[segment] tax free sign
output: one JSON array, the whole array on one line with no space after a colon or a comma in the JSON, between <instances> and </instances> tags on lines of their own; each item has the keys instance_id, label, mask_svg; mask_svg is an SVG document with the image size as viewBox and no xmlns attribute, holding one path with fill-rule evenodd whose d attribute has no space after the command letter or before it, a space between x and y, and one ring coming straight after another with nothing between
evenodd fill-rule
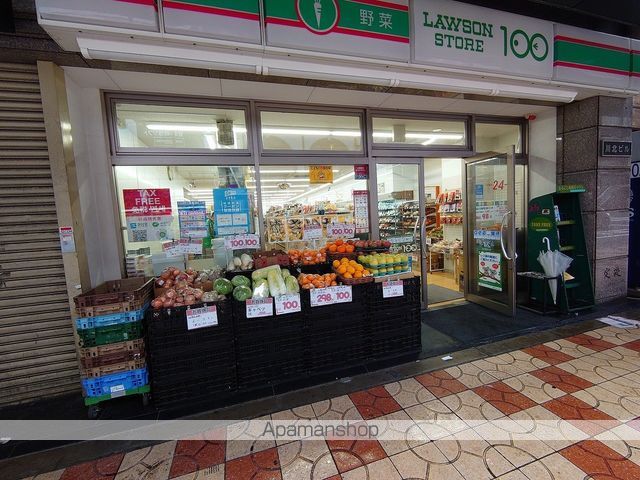
<instances>
[{"instance_id":1,"label":"tax free sign","mask_svg":"<svg viewBox=\"0 0 640 480\"><path fill-rule=\"evenodd\" d=\"M414 38L412 44L412 61L416 63L491 72L510 73L514 75L550 79L553 73L553 23L448 0L414 0L412 10L412 17Z\"/></svg>"}]
</instances>

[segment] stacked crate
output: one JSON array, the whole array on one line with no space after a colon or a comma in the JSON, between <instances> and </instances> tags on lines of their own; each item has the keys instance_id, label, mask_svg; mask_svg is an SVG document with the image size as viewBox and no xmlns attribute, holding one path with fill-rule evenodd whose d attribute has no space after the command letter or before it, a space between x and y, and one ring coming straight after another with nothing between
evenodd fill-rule
<instances>
[{"instance_id":1,"label":"stacked crate","mask_svg":"<svg viewBox=\"0 0 640 480\"><path fill-rule=\"evenodd\" d=\"M107 282L92 290L75 298L77 317L76 322L83 391L90 418L96 418L99 412L99 404L110 399L130 395L139 394L143 395L143 404L147 402L150 389L146 362L142 320L152 298L153 281L142 278L132 278Z\"/></svg>"}]
</instances>

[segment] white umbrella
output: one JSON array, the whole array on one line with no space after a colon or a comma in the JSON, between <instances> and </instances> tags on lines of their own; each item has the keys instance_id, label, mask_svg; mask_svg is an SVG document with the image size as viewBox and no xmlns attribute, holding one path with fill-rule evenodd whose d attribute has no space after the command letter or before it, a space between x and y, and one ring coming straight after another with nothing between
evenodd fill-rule
<instances>
[{"instance_id":1,"label":"white umbrella","mask_svg":"<svg viewBox=\"0 0 640 480\"><path fill-rule=\"evenodd\" d=\"M541 266L542 266L546 276L558 277L566 271L570 265L573 259L570 257L557 250L550 250L550 249L545 252L541 251L537 259ZM553 302L555 305L557 302L557 279L548 280L548 281L552 296ZM545 237L547 244L549 247L548 239Z\"/></svg>"}]
</instances>

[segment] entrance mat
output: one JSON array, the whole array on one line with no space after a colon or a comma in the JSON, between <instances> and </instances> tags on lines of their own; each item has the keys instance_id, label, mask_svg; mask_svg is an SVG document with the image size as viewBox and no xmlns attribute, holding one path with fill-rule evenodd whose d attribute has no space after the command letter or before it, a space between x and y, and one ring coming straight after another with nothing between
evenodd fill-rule
<instances>
[{"instance_id":1,"label":"entrance mat","mask_svg":"<svg viewBox=\"0 0 640 480\"><path fill-rule=\"evenodd\" d=\"M522 333L549 328L557 324L557 319L543 316L519 309L515 318L508 317L474 304L467 304L423 313L422 318L423 324L437 331L441 334L455 341L461 345L468 346L476 345L509 337L516 333ZM429 344L423 342L423 350L429 349Z\"/></svg>"},{"instance_id":2,"label":"entrance mat","mask_svg":"<svg viewBox=\"0 0 640 480\"><path fill-rule=\"evenodd\" d=\"M434 305L432 304L443 302L464 298L464 294L461 292L443 287L433 284L428 284L428 288L427 295L429 305Z\"/></svg>"}]
</instances>

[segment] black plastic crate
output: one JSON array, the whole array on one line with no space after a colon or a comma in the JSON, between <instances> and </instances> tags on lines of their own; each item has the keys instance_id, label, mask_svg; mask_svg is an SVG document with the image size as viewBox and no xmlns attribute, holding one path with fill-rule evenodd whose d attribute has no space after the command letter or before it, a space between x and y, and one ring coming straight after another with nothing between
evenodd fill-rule
<instances>
[{"instance_id":1,"label":"black plastic crate","mask_svg":"<svg viewBox=\"0 0 640 480\"><path fill-rule=\"evenodd\" d=\"M189 351L179 354L169 352L158 354L151 354L148 359L148 363L151 377L155 383L168 385L189 380L198 381L225 371L234 365L236 361L235 350L232 345L225 349L216 348L212 345L213 349Z\"/></svg>"},{"instance_id":2,"label":"black plastic crate","mask_svg":"<svg viewBox=\"0 0 640 480\"><path fill-rule=\"evenodd\" d=\"M420 288L420 277L414 277L409 279L403 279L403 291L404 295L400 297L383 298L383 287L382 282L376 282L371 285L370 293L367 304L369 309L373 313L385 310L392 309L403 310L416 308L420 310L420 299L421 295Z\"/></svg>"},{"instance_id":3,"label":"black plastic crate","mask_svg":"<svg viewBox=\"0 0 640 480\"><path fill-rule=\"evenodd\" d=\"M391 337L379 337L370 339L368 345L369 351L369 355L372 360L378 360L387 358L396 357L412 354L418 354L421 350L421 336L419 332L408 332L403 335L399 335Z\"/></svg>"},{"instance_id":4,"label":"black plastic crate","mask_svg":"<svg viewBox=\"0 0 640 480\"><path fill-rule=\"evenodd\" d=\"M216 344L224 348L233 344L234 339L233 318L231 306L228 302L216 303L218 320L218 325L191 330L187 329L186 307L181 307L169 309L149 310L145 316L146 328L146 337L148 349L151 353L158 352L169 352L174 353L191 350L205 344L207 348L215 348Z\"/></svg>"},{"instance_id":5,"label":"black plastic crate","mask_svg":"<svg viewBox=\"0 0 640 480\"><path fill-rule=\"evenodd\" d=\"M231 366L223 372L211 372L210 378L202 379L196 382L187 380L170 384L162 384L151 379L152 397L156 407L165 409L174 408L179 408L193 404L209 402L218 399L227 395L231 395L237 391L237 380L235 366Z\"/></svg>"},{"instance_id":6,"label":"black plastic crate","mask_svg":"<svg viewBox=\"0 0 640 480\"><path fill-rule=\"evenodd\" d=\"M275 303L274 306L274 315L269 317L249 318L246 317L246 303L233 300L233 307L234 330L238 338L254 338L258 340L264 337L277 337L289 335L303 335L306 321L306 316L302 311L300 312L282 315L275 315Z\"/></svg>"},{"instance_id":7,"label":"black plastic crate","mask_svg":"<svg viewBox=\"0 0 640 480\"><path fill-rule=\"evenodd\" d=\"M246 390L260 387L266 385L273 385L292 380L307 377L309 372L307 361L306 350L298 349L300 350L284 350L278 355L255 357L245 357L238 361L237 368L238 384L238 388Z\"/></svg>"},{"instance_id":8,"label":"black plastic crate","mask_svg":"<svg viewBox=\"0 0 640 480\"><path fill-rule=\"evenodd\" d=\"M372 311L367 321L366 325L369 332L374 335L379 334L392 336L397 335L399 331L407 328L411 329L420 330L421 326L421 314L419 308L403 308L405 309L379 310Z\"/></svg>"},{"instance_id":9,"label":"black plastic crate","mask_svg":"<svg viewBox=\"0 0 640 480\"><path fill-rule=\"evenodd\" d=\"M362 331L359 336L355 336L351 338L337 339L339 338L326 338L322 342L319 337L315 341L311 338L309 349L307 354L309 363L309 368L310 374L319 374L328 373L366 363L368 356L367 342Z\"/></svg>"}]
</instances>

